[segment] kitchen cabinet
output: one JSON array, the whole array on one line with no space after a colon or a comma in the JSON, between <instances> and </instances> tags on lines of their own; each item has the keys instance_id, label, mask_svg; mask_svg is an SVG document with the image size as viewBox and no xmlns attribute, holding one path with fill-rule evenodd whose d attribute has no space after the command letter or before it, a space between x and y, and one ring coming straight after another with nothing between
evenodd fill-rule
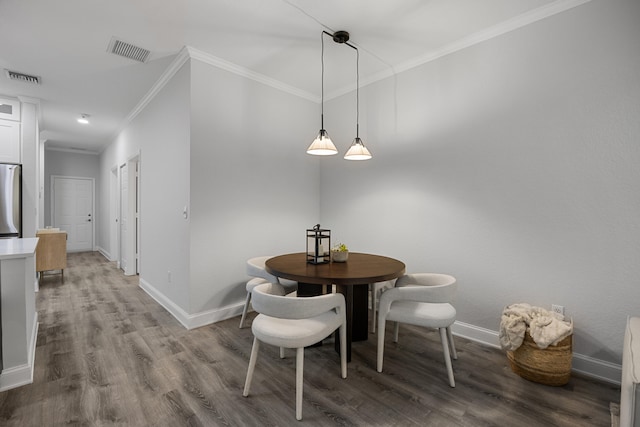
<instances>
[{"instance_id":1,"label":"kitchen cabinet","mask_svg":"<svg viewBox=\"0 0 640 427\"><path fill-rule=\"evenodd\" d=\"M0 163L21 163L20 125L20 122L0 119Z\"/></svg>"},{"instance_id":2,"label":"kitchen cabinet","mask_svg":"<svg viewBox=\"0 0 640 427\"><path fill-rule=\"evenodd\" d=\"M1 350L2 370L0 374L0 392L31 383L33 379L33 374L38 324L38 317L35 301L35 263L34 256L38 242L37 238L0 239L0 325L2 329L0 346Z\"/></svg>"}]
</instances>

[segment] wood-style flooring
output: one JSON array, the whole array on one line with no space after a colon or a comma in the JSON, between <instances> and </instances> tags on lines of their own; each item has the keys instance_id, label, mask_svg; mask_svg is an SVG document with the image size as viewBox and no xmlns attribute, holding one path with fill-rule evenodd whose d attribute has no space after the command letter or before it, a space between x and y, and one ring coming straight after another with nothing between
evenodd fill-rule
<instances>
[{"instance_id":1,"label":"wood-style flooring","mask_svg":"<svg viewBox=\"0 0 640 427\"><path fill-rule=\"evenodd\" d=\"M619 401L619 387L574 375L568 385L556 388L529 382L510 372L504 352L455 337L459 358L454 363L456 388L449 388L438 332L410 326L401 327L399 345L391 342L392 327L387 327L384 373L375 372L376 340L372 334L367 342L355 342L347 379L340 379L339 357L330 344L305 350L303 420L295 421L295 351L288 350L286 360L278 358L278 348L262 345L249 398L241 397L252 343L251 328L238 329L239 317L189 331L138 287L138 277L126 277L98 253L70 253L63 283L58 275L45 276L37 296L39 327L33 384L0 393L0 426L106 426L288 426L292 425L353 426L610 426L609 403Z\"/></svg>"}]
</instances>

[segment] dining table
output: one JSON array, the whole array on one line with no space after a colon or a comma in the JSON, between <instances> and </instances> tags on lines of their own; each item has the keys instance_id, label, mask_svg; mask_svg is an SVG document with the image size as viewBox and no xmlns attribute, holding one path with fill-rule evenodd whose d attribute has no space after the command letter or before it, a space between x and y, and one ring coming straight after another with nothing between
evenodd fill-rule
<instances>
[{"instance_id":1,"label":"dining table","mask_svg":"<svg viewBox=\"0 0 640 427\"><path fill-rule=\"evenodd\" d=\"M353 341L362 341L367 340L369 331L368 324L368 285L373 283L386 281L395 279L405 274L405 264L399 260L385 256L363 253L349 252L347 262L331 262L316 264L307 262L307 256L305 252L280 255L268 259L265 264L266 271L274 276L298 282L297 297L320 295L330 291L332 285L336 285L336 291L344 295L346 307L347 335L347 360L351 361L351 349ZM339 339L335 339L335 350L339 351Z\"/></svg>"}]
</instances>

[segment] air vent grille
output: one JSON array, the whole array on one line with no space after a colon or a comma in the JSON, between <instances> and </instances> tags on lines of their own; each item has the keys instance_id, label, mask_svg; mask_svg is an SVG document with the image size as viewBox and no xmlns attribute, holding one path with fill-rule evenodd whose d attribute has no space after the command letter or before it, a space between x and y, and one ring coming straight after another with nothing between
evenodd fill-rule
<instances>
[{"instance_id":1,"label":"air vent grille","mask_svg":"<svg viewBox=\"0 0 640 427\"><path fill-rule=\"evenodd\" d=\"M24 82L28 83L37 84L37 85L41 84L41 78L37 76L34 76L9 70L5 70L6 72L7 77L11 80L21 81Z\"/></svg>"},{"instance_id":2,"label":"air vent grille","mask_svg":"<svg viewBox=\"0 0 640 427\"><path fill-rule=\"evenodd\" d=\"M145 49L117 39L114 37L111 41L108 48L108 52L117 55L130 59L141 62L146 63L151 53L149 50Z\"/></svg>"}]
</instances>

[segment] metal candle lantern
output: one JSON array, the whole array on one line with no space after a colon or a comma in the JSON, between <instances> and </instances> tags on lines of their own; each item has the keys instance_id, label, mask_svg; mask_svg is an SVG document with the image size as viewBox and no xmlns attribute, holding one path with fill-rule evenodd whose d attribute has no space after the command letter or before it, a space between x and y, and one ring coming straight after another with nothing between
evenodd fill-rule
<instances>
[{"instance_id":1,"label":"metal candle lantern","mask_svg":"<svg viewBox=\"0 0 640 427\"><path fill-rule=\"evenodd\" d=\"M330 263L330 257L331 239L330 237L331 231L327 229L321 229L319 223L311 229L306 229L307 241L307 263L316 264Z\"/></svg>"}]
</instances>

